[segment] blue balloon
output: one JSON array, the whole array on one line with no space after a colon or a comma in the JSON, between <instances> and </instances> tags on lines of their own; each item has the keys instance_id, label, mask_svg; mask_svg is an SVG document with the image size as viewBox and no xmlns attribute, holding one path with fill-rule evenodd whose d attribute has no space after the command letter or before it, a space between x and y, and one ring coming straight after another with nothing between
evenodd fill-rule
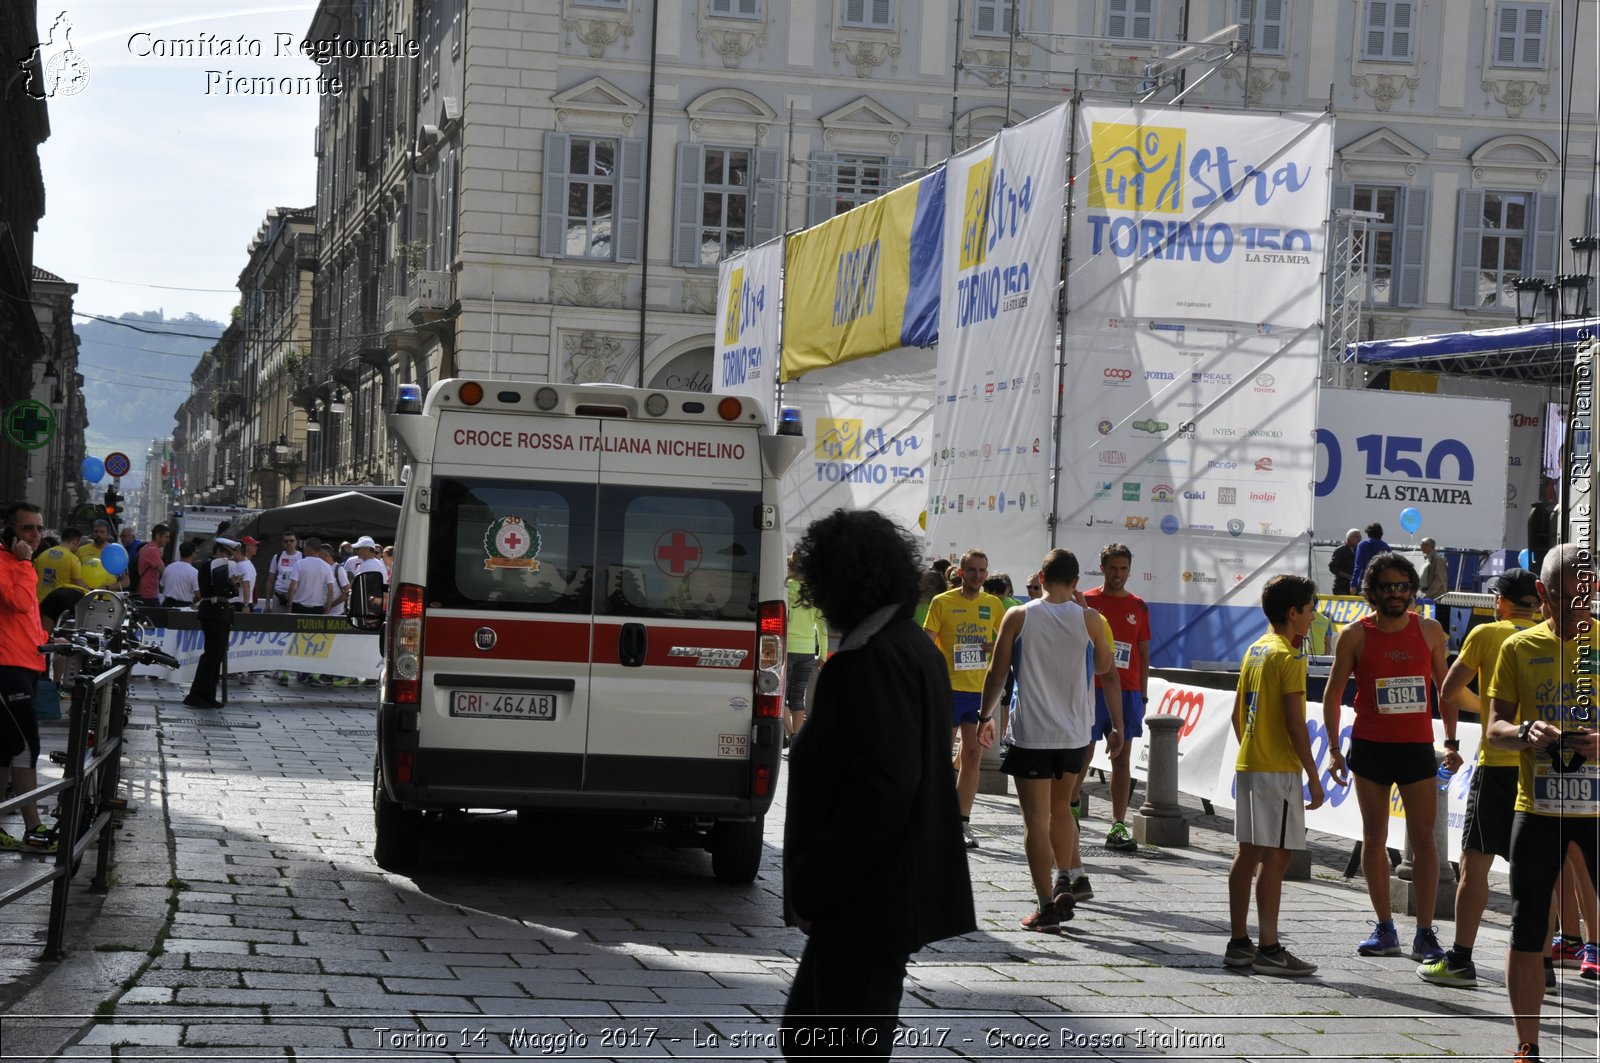
<instances>
[{"instance_id":1,"label":"blue balloon","mask_svg":"<svg viewBox=\"0 0 1600 1063\"><path fill-rule=\"evenodd\" d=\"M1400 524L1406 531L1414 534L1420 529L1422 522L1422 516L1419 510L1414 507L1407 507L1400 512Z\"/></svg>"},{"instance_id":2,"label":"blue balloon","mask_svg":"<svg viewBox=\"0 0 1600 1063\"><path fill-rule=\"evenodd\" d=\"M100 457L88 456L83 459L81 469L83 478L91 483L98 483L105 475L104 463Z\"/></svg>"},{"instance_id":3,"label":"blue balloon","mask_svg":"<svg viewBox=\"0 0 1600 1063\"><path fill-rule=\"evenodd\" d=\"M1530 549L1524 548L1518 553L1518 560L1519 566L1526 570L1531 570L1533 556Z\"/></svg>"},{"instance_id":4,"label":"blue balloon","mask_svg":"<svg viewBox=\"0 0 1600 1063\"><path fill-rule=\"evenodd\" d=\"M127 570L129 561L126 549L119 543L109 543L103 549L100 556L102 567L110 574L115 577L119 577Z\"/></svg>"}]
</instances>

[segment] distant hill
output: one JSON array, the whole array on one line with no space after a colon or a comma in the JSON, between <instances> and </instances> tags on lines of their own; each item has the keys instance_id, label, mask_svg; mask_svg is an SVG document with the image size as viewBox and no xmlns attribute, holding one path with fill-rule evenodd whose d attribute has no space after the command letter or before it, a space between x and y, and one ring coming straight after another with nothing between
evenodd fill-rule
<instances>
[{"instance_id":1,"label":"distant hill","mask_svg":"<svg viewBox=\"0 0 1600 1063\"><path fill-rule=\"evenodd\" d=\"M76 319L75 329L80 341L79 368L84 377L89 424L86 436L87 454L103 457L113 451L123 451L133 460L133 473L123 481L125 487L134 487L142 479L144 457L151 442L172 434L176 410L190 392L190 375L201 354L212 346L226 326L191 314L170 318L159 310L124 314L116 321Z\"/></svg>"}]
</instances>

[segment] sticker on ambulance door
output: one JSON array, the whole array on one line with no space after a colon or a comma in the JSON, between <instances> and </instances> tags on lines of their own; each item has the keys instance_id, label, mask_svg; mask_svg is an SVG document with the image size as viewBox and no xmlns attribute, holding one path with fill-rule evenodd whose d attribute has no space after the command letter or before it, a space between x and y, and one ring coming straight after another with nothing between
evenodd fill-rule
<instances>
[{"instance_id":1,"label":"sticker on ambulance door","mask_svg":"<svg viewBox=\"0 0 1600 1063\"><path fill-rule=\"evenodd\" d=\"M656 539L653 550L653 557L658 568L663 572L674 577L686 577L692 574L700 567L704 552L699 539L693 532L678 527L662 532Z\"/></svg>"},{"instance_id":2,"label":"sticker on ambulance door","mask_svg":"<svg viewBox=\"0 0 1600 1063\"><path fill-rule=\"evenodd\" d=\"M748 758L748 744L749 736L745 734L719 734L718 739L717 757Z\"/></svg>"},{"instance_id":3,"label":"sticker on ambulance door","mask_svg":"<svg viewBox=\"0 0 1600 1063\"><path fill-rule=\"evenodd\" d=\"M485 531L484 544L487 556L484 562L484 570L511 569L524 570L531 573L539 570L538 554L542 544L538 532L516 516L506 516L493 521Z\"/></svg>"}]
</instances>

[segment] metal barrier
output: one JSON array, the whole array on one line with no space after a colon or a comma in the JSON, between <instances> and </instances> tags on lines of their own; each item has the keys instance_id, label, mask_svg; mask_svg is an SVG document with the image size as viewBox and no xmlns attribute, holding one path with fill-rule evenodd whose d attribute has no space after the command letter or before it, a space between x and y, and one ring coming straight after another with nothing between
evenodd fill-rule
<instances>
[{"instance_id":1,"label":"metal barrier","mask_svg":"<svg viewBox=\"0 0 1600 1063\"><path fill-rule=\"evenodd\" d=\"M0 891L0 908L53 882L44 960L57 960L65 955L63 944L71 882L88 847L98 841L96 868L89 888L96 893L109 892L109 873L114 847L113 814L123 803L115 796L119 784L130 664L118 664L95 676L78 675L74 683L63 778L0 803L0 815L62 793L57 831L58 847L50 871Z\"/></svg>"}]
</instances>

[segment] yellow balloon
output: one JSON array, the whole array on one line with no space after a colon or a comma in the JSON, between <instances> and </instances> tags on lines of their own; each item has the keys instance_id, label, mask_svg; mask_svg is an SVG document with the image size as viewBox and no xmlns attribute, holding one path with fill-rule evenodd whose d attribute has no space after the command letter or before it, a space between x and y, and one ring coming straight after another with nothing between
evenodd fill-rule
<instances>
[{"instance_id":1,"label":"yellow balloon","mask_svg":"<svg viewBox=\"0 0 1600 1063\"><path fill-rule=\"evenodd\" d=\"M918 522L921 529L925 531L927 523L927 513L925 509L919 513Z\"/></svg>"}]
</instances>

